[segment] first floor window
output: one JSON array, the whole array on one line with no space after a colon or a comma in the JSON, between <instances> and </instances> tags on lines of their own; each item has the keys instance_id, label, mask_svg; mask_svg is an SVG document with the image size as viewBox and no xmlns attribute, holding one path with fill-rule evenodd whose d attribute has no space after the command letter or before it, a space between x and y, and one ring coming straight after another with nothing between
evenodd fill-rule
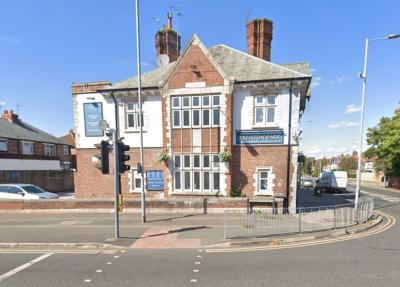
<instances>
[{"instance_id":1,"label":"first floor window","mask_svg":"<svg viewBox=\"0 0 400 287\"><path fill-rule=\"evenodd\" d=\"M51 145L45 144L44 147L44 155L47 156L55 156L56 154L55 145Z\"/></svg>"},{"instance_id":2,"label":"first floor window","mask_svg":"<svg viewBox=\"0 0 400 287\"><path fill-rule=\"evenodd\" d=\"M33 143L31 142L22 142L22 153L25 155L33 155L34 151L33 150Z\"/></svg>"},{"instance_id":3,"label":"first floor window","mask_svg":"<svg viewBox=\"0 0 400 287\"><path fill-rule=\"evenodd\" d=\"M0 139L0 151L7 151L8 149L8 144L7 140L3 139Z\"/></svg>"},{"instance_id":4,"label":"first floor window","mask_svg":"<svg viewBox=\"0 0 400 287\"><path fill-rule=\"evenodd\" d=\"M64 145L63 148L63 154L65 155L69 155L69 147L66 145Z\"/></svg>"},{"instance_id":5,"label":"first floor window","mask_svg":"<svg viewBox=\"0 0 400 287\"><path fill-rule=\"evenodd\" d=\"M139 106L138 102L130 102L126 103L126 111L125 109L126 117L126 128L129 129L139 129L141 124L143 128L143 121L144 123L143 116L143 111L141 118L140 115Z\"/></svg>"},{"instance_id":6,"label":"first floor window","mask_svg":"<svg viewBox=\"0 0 400 287\"><path fill-rule=\"evenodd\" d=\"M276 96L270 96L258 95L254 97L254 124L260 126L276 122L275 121L276 98Z\"/></svg>"}]
</instances>

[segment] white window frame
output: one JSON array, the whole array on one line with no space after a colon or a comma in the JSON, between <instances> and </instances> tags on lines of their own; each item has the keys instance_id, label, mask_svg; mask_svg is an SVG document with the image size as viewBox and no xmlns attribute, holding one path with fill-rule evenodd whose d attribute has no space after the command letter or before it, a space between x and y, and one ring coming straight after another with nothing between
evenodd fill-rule
<instances>
[{"instance_id":1,"label":"white window frame","mask_svg":"<svg viewBox=\"0 0 400 287\"><path fill-rule=\"evenodd\" d=\"M257 167L256 170L256 195L265 196L269 196L273 195L273 185L272 168L270 167ZM267 178L266 176L267 183L266 190L264 191L262 191L260 186L262 178L261 177L261 173L263 172L267 172Z\"/></svg>"},{"instance_id":2,"label":"white window frame","mask_svg":"<svg viewBox=\"0 0 400 287\"><path fill-rule=\"evenodd\" d=\"M133 193L141 193L141 185L139 186L136 185L136 180L139 179L142 185L143 183L142 177L140 173L138 173L137 169L132 169L131 172L131 185L130 192Z\"/></svg>"},{"instance_id":3,"label":"white window frame","mask_svg":"<svg viewBox=\"0 0 400 287\"><path fill-rule=\"evenodd\" d=\"M256 127L265 127L272 126L276 125L276 111L277 103L276 105L277 95L273 95L269 94L268 95L260 94L255 94L253 97L253 125ZM261 122L257 122L257 115L256 111L261 109L262 111L262 120ZM274 113L273 121L268 121L269 115L269 109L273 109L273 115ZM274 99L274 103L272 104L269 103L269 100L272 96ZM258 99L262 99L262 102L260 103L257 102Z\"/></svg>"},{"instance_id":4,"label":"white window frame","mask_svg":"<svg viewBox=\"0 0 400 287\"><path fill-rule=\"evenodd\" d=\"M63 154L65 155L69 155L69 146L67 145L63 145Z\"/></svg>"},{"instance_id":5,"label":"white window frame","mask_svg":"<svg viewBox=\"0 0 400 287\"><path fill-rule=\"evenodd\" d=\"M140 129L140 125L141 123L143 129L144 127L144 118L143 105L143 101L142 104L142 115L140 120L140 112L139 105L138 101L130 101L125 103L125 129L128 131L139 131ZM129 121L129 115L133 115L134 121L133 126L130 126ZM129 108L130 103L131 104L133 105L133 109L129 109Z\"/></svg>"},{"instance_id":6,"label":"white window frame","mask_svg":"<svg viewBox=\"0 0 400 287\"><path fill-rule=\"evenodd\" d=\"M46 156L50 157L55 156L56 156L57 152L56 151L56 146L53 144L43 144L43 155Z\"/></svg>"},{"instance_id":7,"label":"white window frame","mask_svg":"<svg viewBox=\"0 0 400 287\"><path fill-rule=\"evenodd\" d=\"M8 150L8 140L6 139L0 139L0 152L7 152Z\"/></svg>"},{"instance_id":8,"label":"white window frame","mask_svg":"<svg viewBox=\"0 0 400 287\"><path fill-rule=\"evenodd\" d=\"M22 141L21 144L22 150L22 154L25 155L33 155L34 153L34 143L32 142L26 141ZM25 148L28 146L29 146L30 151L28 152L27 153Z\"/></svg>"}]
</instances>

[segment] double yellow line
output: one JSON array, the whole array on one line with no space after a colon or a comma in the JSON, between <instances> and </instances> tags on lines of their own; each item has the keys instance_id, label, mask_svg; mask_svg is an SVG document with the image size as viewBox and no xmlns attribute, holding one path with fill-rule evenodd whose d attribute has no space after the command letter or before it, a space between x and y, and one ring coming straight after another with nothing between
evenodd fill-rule
<instances>
[{"instance_id":1,"label":"double yellow line","mask_svg":"<svg viewBox=\"0 0 400 287\"><path fill-rule=\"evenodd\" d=\"M363 232L347 235L340 236L335 238L320 239L311 241L303 242L282 244L278 245L258 246L249 247L227 248L222 248L206 249L205 251L209 253L239 252L245 252L267 250L275 250L302 247L312 246L333 243L355 239L361 238L381 233L391 228L396 223L396 219L392 216L388 214L384 213L380 211L375 211L384 218L388 221L383 225Z\"/></svg>"}]
</instances>

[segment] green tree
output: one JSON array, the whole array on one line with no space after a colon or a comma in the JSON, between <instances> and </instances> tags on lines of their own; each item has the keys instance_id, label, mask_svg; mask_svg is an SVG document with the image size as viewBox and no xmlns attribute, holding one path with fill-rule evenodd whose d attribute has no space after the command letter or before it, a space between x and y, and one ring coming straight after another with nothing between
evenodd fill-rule
<instances>
[{"instance_id":1,"label":"green tree","mask_svg":"<svg viewBox=\"0 0 400 287\"><path fill-rule=\"evenodd\" d=\"M339 170L344 171L345 171L349 174L350 174L355 170L357 169L357 162L358 158L356 156L352 155L345 155L347 156L342 156L339 163Z\"/></svg>"},{"instance_id":2,"label":"green tree","mask_svg":"<svg viewBox=\"0 0 400 287\"><path fill-rule=\"evenodd\" d=\"M364 156L374 161L374 166L377 171L383 171L386 175L400 176L400 110L399 108L395 110L393 118L383 117L377 126L372 128L368 128L367 135L367 142L370 147L365 151Z\"/></svg>"}]
</instances>

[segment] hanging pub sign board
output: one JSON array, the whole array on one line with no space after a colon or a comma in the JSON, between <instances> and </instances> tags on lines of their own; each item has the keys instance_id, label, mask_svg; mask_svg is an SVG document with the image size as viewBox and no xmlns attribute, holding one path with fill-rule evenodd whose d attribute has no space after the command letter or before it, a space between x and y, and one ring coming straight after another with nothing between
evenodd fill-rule
<instances>
[{"instance_id":1,"label":"hanging pub sign board","mask_svg":"<svg viewBox=\"0 0 400 287\"><path fill-rule=\"evenodd\" d=\"M284 134L283 130L269 130L267 131L236 131L236 144L283 144L284 142Z\"/></svg>"},{"instance_id":2,"label":"hanging pub sign board","mask_svg":"<svg viewBox=\"0 0 400 287\"><path fill-rule=\"evenodd\" d=\"M101 137L104 135L103 131L100 126L100 122L103 118L102 103L98 102L94 102L96 103L84 103L84 113L85 133L86 137Z\"/></svg>"},{"instance_id":3,"label":"hanging pub sign board","mask_svg":"<svg viewBox=\"0 0 400 287\"><path fill-rule=\"evenodd\" d=\"M164 189L164 175L162 170L147 170L146 173L146 178L147 184L146 189L149 191L163 191Z\"/></svg>"}]
</instances>

